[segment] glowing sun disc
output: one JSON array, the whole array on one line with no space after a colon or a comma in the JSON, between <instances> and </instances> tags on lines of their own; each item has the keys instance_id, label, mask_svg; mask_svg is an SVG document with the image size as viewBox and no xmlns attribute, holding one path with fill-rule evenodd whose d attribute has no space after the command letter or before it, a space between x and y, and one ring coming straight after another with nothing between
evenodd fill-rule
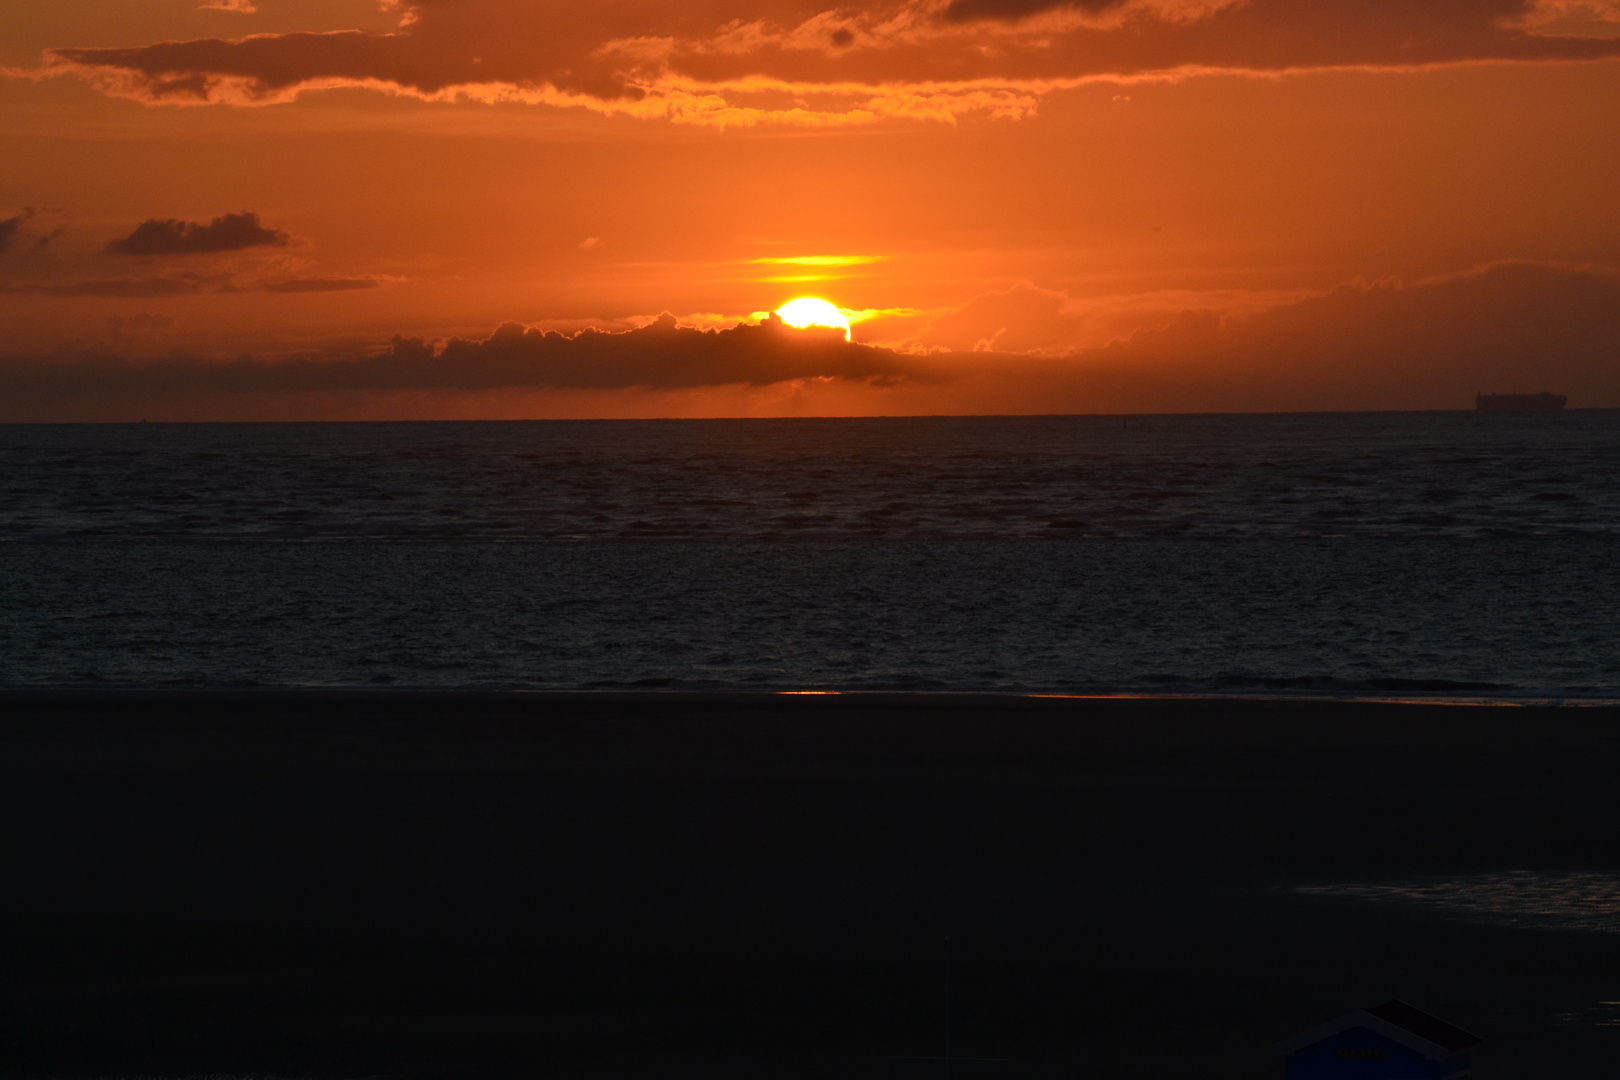
<instances>
[{"instance_id":1,"label":"glowing sun disc","mask_svg":"<svg viewBox=\"0 0 1620 1080\"><path fill-rule=\"evenodd\" d=\"M788 325L801 328L813 325L835 327L844 330L846 340L850 339L850 329L848 321L834 305L822 299L811 297L804 297L792 300L777 309L776 314Z\"/></svg>"}]
</instances>

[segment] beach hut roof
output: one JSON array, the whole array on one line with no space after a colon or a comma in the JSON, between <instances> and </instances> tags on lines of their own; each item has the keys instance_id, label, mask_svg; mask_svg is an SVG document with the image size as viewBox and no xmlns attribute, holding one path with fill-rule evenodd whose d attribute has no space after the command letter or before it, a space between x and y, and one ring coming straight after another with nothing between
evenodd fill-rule
<instances>
[{"instance_id":1,"label":"beach hut roof","mask_svg":"<svg viewBox=\"0 0 1620 1080\"><path fill-rule=\"evenodd\" d=\"M1391 1000L1375 1007L1351 1013L1277 1044L1274 1049L1278 1057L1286 1057L1330 1037L1355 1028L1365 1028L1407 1047L1432 1060L1443 1060L1481 1043L1479 1038L1399 1000Z\"/></svg>"}]
</instances>

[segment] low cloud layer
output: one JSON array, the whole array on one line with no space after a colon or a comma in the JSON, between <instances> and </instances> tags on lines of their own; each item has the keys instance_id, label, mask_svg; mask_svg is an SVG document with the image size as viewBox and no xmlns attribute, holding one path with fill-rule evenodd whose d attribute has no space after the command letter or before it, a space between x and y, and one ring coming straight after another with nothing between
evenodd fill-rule
<instances>
[{"instance_id":1,"label":"low cloud layer","mask_svg":"<svg viewBox=\"0 0 1620 1080\"><path fill-rule=\"evenodd\" d=\"M833 8L802 0L717 0L695 5L666 0L586 6L502 0L421 0L403 7L398 30L285 33L164 42L125 48L81 47L69 42L48 51L38 69L11 72L24 77L79 76L109 94L153 104L269 104L321 89L361 87L437 100L525 101L713 125L866 123L892 117L949 120L972 113L1003 117L1026 116L1051 91L1094 81L1178 79L1205 72L1273 73L1324 68L1394 68L1488 60L1589 60L1620 55L1620 4L1615 0L1060 0L899 0Z\"/></svg>"},{"instance_id":2,"label":"low cloud layer","mask_svg":"<svg viewBox=\"0 0 1620 1080\"><path fill-rule=\"evenodd\" d=\"M548 415L545 393L596 392L599 415L615 415L611 394L649 391L703 394L704 388L794 386L798 411L900 413L1292 411L1469 407L1476 391L1567 393L1574 407L1620 407L1620 274L1610 270L1509 263L1415 284L1356 283L1250 316L1188 311L1159 329L1141 331L1109 346L1050 356L981 352L903 353L845 342L839 330L788 328L775 321L715 331L680 326L667 315L642 328L616 333L588 329L571 335L508 324L483 339L453 339L437 346L404 335L368 354L218 362L181 354L138 360L108 354L0 364L0 420L33 420L181 415L197 420L238 416L387 415L390 396L411 395L413 415L478 415L466 395L526 393L531 415Z\"/></svg>"},{"instance_id":3,"label":"low cloud layer","mask_svg":"<svg viewBox=\"0 0 1620 1080\"><path fill-rule=\"evenodd\" d=\"M414 337L396 336L385 351L354 357L297 357L278 361L214 363L181 354L135 363L112 357L93 357L52 364L17 364L0 371L0 386L20 393L57 394L71 388L117 393L205 389L240 394L331 391L421 390L477 390L514 387L618 389L628 387L684 388L744 383L763 384L813 377L856 379L888 378L911 368L893 352L845 342L842 330L819 327L792 329L778 319L716 331L681 326L667 313L646 326L618 333L588 329L569 335L507 323L482 340L455 338L436 346Z\"/></svg>"},{"instance_id":4,"label":"low cloud layer","mask_svg":"<svg viewBox=\"0 0 1620 1080\"><path fill-rule=\"evenodd\" d=\"M284 247L291 242L291 236L282 230L263 227L257 214L251 211L219 216L207 224L170 219L150 219L142 223L128 236L108 243L108 253L139 256L203 254L229 252L267 246Z\"/></svg>"},{"instance_id":5,"label":"low cloud layer","mask_svg":"<svg viewBox=\"0 0 1620 1080\"><path fill-rule=\"evenodd\" d=\"M1187 312L1164 328L1140 332L1111 346L1053 359L1031 359L1021 364L1021 377L1044 387L1054 400L1090 404L1098 411L1378 410L1471 407L1475 392L1561 392L1577 407L1620 407L1620 319L1620 273L1609 269L1556 267L1516 261L1414 284L1352 282L1321 295L1248 316L1224 317L1214 312Z\"/></svg>"},{"instance_id":6,"label":"low cloud layer","mask_svg":"<svg viewBox=\"0 0 1620 1080\"><path fill-rule=\"evenodd\" d=\"M363 386L381 377L405 386L474 389L514 386L614 389L635 386L678 388L744 383L759 385L813 377L863 379L892 376L904 366L892 352L846 342L842 330L819 327L792 329L773 316L762 323L708 331L680 325L667 313L646 326L617 334L588 329L571 336L507 323L484 340L452 339L436 351L419 339L396 338L388 354L356 363L354 370Z\"/></svg>"},{"instance_id":7,"label":"low cloud layer","mask_svg":"<svg viewBox=\"0 0 1620 1080\"><path fill-rule=\"evenodd\" d=\"M948 349L952 351L1016 353L1057 356L1080 352L1148 330L1159 328L1188 313L1212 313L1230 322L1298 302L1316 294L1316 290L1163 290L1144 293L1079 299L1059 290L1043 288L1022 280L1006 288L987 291L954 308L940 313L917 313L923 326L879 325L879 330L889 330L888 342L912 351Z\"/></svg>"}]
</instances>

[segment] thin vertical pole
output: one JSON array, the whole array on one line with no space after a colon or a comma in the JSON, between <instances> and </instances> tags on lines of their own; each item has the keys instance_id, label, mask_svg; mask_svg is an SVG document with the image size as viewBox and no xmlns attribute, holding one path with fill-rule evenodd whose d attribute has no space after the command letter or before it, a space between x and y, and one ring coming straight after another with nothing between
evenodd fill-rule
<instances>
[{"instance_id":1,"label":"thin vertical pole","mask_svg":"<svg viewBox=\"0 0 1620 1080\"><path fill-rule=\"evenodd\" d=\"M945 940L945 1080L950 1080L951 1066L951 1021L950 940L947 936Z\"/></svg>"}]
</instances>

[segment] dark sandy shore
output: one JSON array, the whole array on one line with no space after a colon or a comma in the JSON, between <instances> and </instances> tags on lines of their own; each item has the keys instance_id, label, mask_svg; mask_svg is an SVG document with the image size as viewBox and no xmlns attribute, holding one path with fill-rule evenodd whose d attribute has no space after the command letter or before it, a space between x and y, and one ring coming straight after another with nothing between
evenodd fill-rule
<instances>
[{"instance_id":1,"label":"dark sandy shore","mask_svg":"<svg viewBox=\"0 0 1620 1080\"><path fill-rule=\"evenodd\" d=\"M952 941L955 1050L1006 1061L958 1064L958 1077L1281 1077L1270 1043L1350 1009L1401 996L1483 1036L1476 1077L1611 1076L1619 1043L1620 932L1504 926L1442 910L1301 893L1299 887L1509 872L1620 873L1620 711L1306 702L640 695L69 693L0 695L0 1071L13 1076L481 1076L934 1077L943 1069L890 1056L937 1053L943 1037L942 941Z\"/></svg>"}]
</instances>

